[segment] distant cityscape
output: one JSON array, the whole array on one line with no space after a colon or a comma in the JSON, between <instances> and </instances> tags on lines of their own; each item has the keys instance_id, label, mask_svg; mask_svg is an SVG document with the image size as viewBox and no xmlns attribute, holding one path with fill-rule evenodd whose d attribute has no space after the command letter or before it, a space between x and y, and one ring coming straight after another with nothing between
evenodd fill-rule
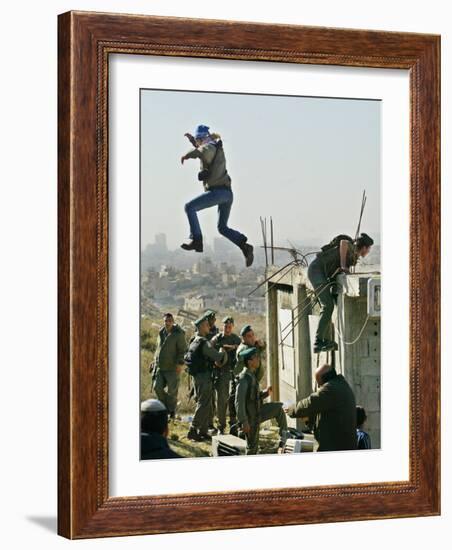
<instances>
[{"instance_id":1,"label":"distant cityscape","mask_svg":"<svg viewBox=\"0 0 452 550\"><path fill-rule=\"evenodd\" d=\"M141 305L143 314L150 315L161 309L170 308L196 313L208 309L224 311L263 314L265 310L264 287L255 291L256 287L263 282L266 262L265 251L259 245L255 246L255 262L251 268L245 268L242 253L224 238L214 238L212 246L204 244L204 253L200 254L194 252L188 253L182 249L168 250L166 234L160 233L155 236L154 243L147 245L141 253ZM272 263L283 266L292 259L287 251L276 250ZM380 246L374 246L371 255L365 260L365 265L380 266ZM305 246L295 243L293 245L304 254L317 250L321 247ZM269 261L271 260L269 251L267 251Z\"/></svg>"}]
</instances>

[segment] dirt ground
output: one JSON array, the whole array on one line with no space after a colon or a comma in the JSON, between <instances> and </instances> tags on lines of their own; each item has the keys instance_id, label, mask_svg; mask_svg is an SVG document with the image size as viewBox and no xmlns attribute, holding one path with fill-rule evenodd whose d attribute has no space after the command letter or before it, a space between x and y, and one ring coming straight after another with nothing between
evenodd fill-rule
<instances>
[{"instance_id":1,"label":"dirt ground","mask_svg":"<svg viewBox=\"0 0 452 550\"><path fill-rule=\"evenodd\" d=\"M189 427L189 423L182 420L171 420L169 427L169 432L168 441L171 448L183 457L207 457L212 456L211 442L195 442L188 439L187 434ZM273 454L277 452L279 439L277 427L270 424L270 421L261 425L260 436L260 445L259 454Z\"/></svg>"}]
</instances>

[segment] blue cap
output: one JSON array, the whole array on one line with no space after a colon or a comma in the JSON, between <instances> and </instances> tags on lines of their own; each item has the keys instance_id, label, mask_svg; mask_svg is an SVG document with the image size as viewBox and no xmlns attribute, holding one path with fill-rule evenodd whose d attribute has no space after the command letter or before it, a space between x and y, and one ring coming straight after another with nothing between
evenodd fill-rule
<instances>
[{"instance_id":1,"label":"blue cap","mask_svg":"<svg viewBox=\"0 0 452 550\"><path fill-rule=\"evenodd\" d=\"M209 134L209 127L208 127L204 125L198 125L195 131L195 138L197 139L201 139L207 137Z\"/></svg>"}]
</instances>

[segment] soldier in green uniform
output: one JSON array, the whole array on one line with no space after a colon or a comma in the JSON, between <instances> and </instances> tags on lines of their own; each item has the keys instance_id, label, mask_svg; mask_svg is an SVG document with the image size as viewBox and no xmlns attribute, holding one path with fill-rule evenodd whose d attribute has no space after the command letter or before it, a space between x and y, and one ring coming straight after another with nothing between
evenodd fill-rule
<instances>
[{"instance_id":1,"label":"soldier in green uniform","mask_svg":"<svg viewBox=\"0 0 452 550\"><path fill-rule=\"evenodd\" d=\"M221 366L225 364L227 360L227 353L224 351L217 351L207 338L209 331L209 322L207 317L204 315L195 321L197 334L190 343L188 350L184 358L189 373L193 379L194 394L196 403L196 408L187 437L195 441L201 441L209 438L208 431L209 418L211 414L212 398L212 370L213 366Z\"/></svg>"},{"instance_id":2,"label":"soldier in green uniform","mask_svg":"<svg viewBox=\"0 0 452 550\"><path fill-rule=\"evenodd\" d=\"M206 337L209 341L220 332L216 324L216 311L209 309L204 312L204 316L207 318L209 325L209 331ZM208 429L210 434L214 435L217 431L214 425L214 420L215 412L216 408L215 391L212 391L212 402L209 416ZM212 369L212 380L213 388L215 385L216 373L216 369Z\"/></svg>"},{"instance_id":3,"label":"soldier in green uniform","mask_svg":"<svg viewBox=\"0 0 452 550\"><path fill-rule=\"evenodd\" d=\"M236 351L241 342L239 336L233 332L234 326L234 319L228 315L222 320L223 326L223 330L213 337L211 342L217 350L223 350L227 352L228 360L223 367L214 369L214 392L216 396L218 423L219 432L223 434L226 427L226 416L230 391L230 386L233 375L233 370L236 363ZM235 410L235 405L233 411L229 410L230 416L230 426L236 423Z\"/></svg>"},{"instance_id":4,"label":"soldier in green uniform","mask_svg":"<svg viewBox=\"0 0 452 550\"><path fill-rule=\"evenodd\" d=\"M219 329L216 325L216 312L213 310L209 309L205 311L204 315L207 319L209 323L209 332L206 339L210 340L216 335L219 333Z\"/></svg>"},{"instance_id":5,"label":"soldier in green uniform","mask_svg":"<svg viewBox=\"0 0 452 550\"><path fill-rule=\"evenodd\" d=\"M336 275L340 273L348 273L350 267L356 265L359 258L367 256L374 242L369 235L363 233L354 241L346 235L340 235L324 246L308 267L308 277L315 291L321 306L319 321L314 344L314 353L331 350L336 348L335 342L327 338L330 322L334 309L335 300L332 291Z\"/></svg>"},{"instance_id":6,"label":"soldier in green uniform","mask_svg":"<svg viewBox=\"0 0 452 550\"><path fill-rule=\"evenodd\" d=\"M251 325L247 325L243 326L240 332L241 342L237 350L237 361L234 372L237 376L241 373L245 365L244 364L243 356L241 356L241 352L246 349L255 348L258 350L259 360L259 364L255 375L259 382L261 381L264 375L264 369L261 363L261 357L265 351L265 342L262 340L257 338Z\"/></svg>"},{"instance_id":7,"label":"soldier in green uniform","mask_svg":"<svg viewBox=\"0 0 452 550\"><path fill-rule=\"evenodd\" d=\"M247 348L240 351L240 357L243 361L245 366L237 381L236 401L235 401L238 420L242 431L245 435L247 443L247 454L257 454L259 441L259 427L260 423L275 418L278 424L280 439L278 450L283 448L287 437L287 421L286 416L283 410L283 404L279 402L275 402L263 403L263 399L271 395L272 391L271 385L264 391L260 390L258 381L256 377L256 371L260 363L259 352L257 348Z\"/></svg>"},{"instance_id":8,"label":"soldier in green uniform","mask_svg":"<svg viewBox=\"0 0 452 550\"><path fill-rule=\"evenodd\" d=\"M239 353L245 350L252 348L256 348L259 353L259 365L256 371L255 375L259 383L263 379L264 373L264 369L261 361L262 355L265 351L265 341L257 339L251 325L248 324L243 326L240 332L241 342L236 353L236 363L234 369L230 387L230 394L229 401L234 405L230 408L230 412L234 411L230 420L230 432L233 436L238 434L237 427L237 420L235 408L236 386L237 388L238 377L245 367L243 359Z\"/></svg>"},{"instance_id":9,"label":"soldier in green uniform","mask_svg":"<svg viewBox=\"0 0 452 550\"><path fill-rule=\"evenodd\" d=\"M164 322L164 326L159 330L154 361L151 366L153 389L158 398L164 405L167 409L171 418L174 418L175 414L181 370L184 365L184 354L187 348L185 337L185 333L179 325L175 324L172 313L165 313L163 318Z\"/></svg>"}]
</instances>

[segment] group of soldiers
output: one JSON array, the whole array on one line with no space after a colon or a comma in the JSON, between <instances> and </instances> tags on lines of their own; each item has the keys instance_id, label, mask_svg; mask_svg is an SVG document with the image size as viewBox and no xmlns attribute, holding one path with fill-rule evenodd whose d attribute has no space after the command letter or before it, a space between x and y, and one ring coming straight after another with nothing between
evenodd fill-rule
<instances>
[{"instance_id":1,"label":"group of soldiers","mask_svg":"<svg viewBox=\"0 0 452 550\"><path fill-rule=\"evenodd\" d=\"M247 454L257 454L259 449L259 434L260 424L268 420L275 419L279 429L278 453L282 452L289 433L286 418L302 418L308 430L312 430L318 443L318 451L365 449L371 448L369 435L364 431L366 413L362 407L357 407L353 391L342 374L338 374L331 365L325 364L316 369L315 376L318 390L291 406L275 401L264 402L272 393L271 385L261 390L260 383L264 375L262 356L265 350L265 342L257 338L251 325L247 324L241 328L239 335L234 332L234 320L229 315L222 320L222 331L216 325L215 312L209 310L194 322L196 333L187 346L183 329L175 323L171 312L164 315L164 324L159 332L155 360L151 366L153 389L159 400L158 405L151 400L142 404L142 422L155 423L156 409L162 406L168 419L175 418L181 369L185 366L189 375L196 406L187 435L194 442L209 441L214 434L225 434L229 413L229 433L244 438L247 443ZM148 434L142 434L142 443L149 451L147 457L156 457L155 452L169 454L168 447L159 431L158 440ZM213 426L215 415L218 420L217 426ZM162 424L159 416L157 424Z\"/></svg>"},{"instance_id":2,"label":"group of soldiers","mask_svg":"<svg viewBox=\"0 0 452 550\"><path fill-rule=\"evenodd\" d=\"M225 434L227 426L227 417L229 411L229 433L246 438L248 454L256 454L258 450L260 423L274 418L278 424L280 437L278 449L282 449L287 438L287 422L282 403L276 402L264 403L264 399L272 394L271 386L261 391L260 383L264 375L262 356L265 350L265 342L257 338L251 325L247 324L241 328L239 335L234 332L234 319L227 315L222 321L221 331L216 325L216 316L214 311L208 310L194 322L196 333L189 343L187 349L184 330L174 322L173 314L167 312L164 316L164 326L160 328L154 362L151 366L153 377L153 389L159 399L167 409L170 419L175 417L181 369L185 366L189 374L196 406L187 435L188 439L196 442L209 440L216 433ZM216 416L217 426L213 425Z\"/></svg>"},{"instance_id":3,"label":"group of soldiers","mask_svg":"<svg viewBox=\"0 0 452 550\"><path fill-rule=\"evenodd\" d=\"M357 413L354 395L345 378L329 365L321 365L315 373L318 390L292 407L285 407L279 402L264 402L272 393L272 387L261 390L260 383L264 375L262 356L265 350L265 343L257 338L251 325L246 323L237 335L234 331L234 320L230 315L223 318L221 331L216 325L215 311L208 310L194 322L196 333L187 346L184 330L175 323L171 312L164 315L164 325L159 332L155 360L152 366L154 391L167 410L170 418L174 418L181 370L186 367L191 381L196 407L187 436L191 441L206 441L215 433L225 434L229 409L229 433L244 437L247 442L247 454L258 453L260 423L275 418L279 428L278 452L283 449L288 435L287 416L303 418L307 426L311 426L319 445L319 450L344 450L370 447L369 435L362 431L363 411ZM314 353L334 350L337 346L328 336L335 301L334 294L335 277L340 273L348 273L359 259L368 255L373 244L373 239L363 232L355 241L346 235L338 235L320 251L308 267L308 275L320 305L320 316L313 349ZM214 416L219 420L214 427Z\"/></svg>"}]
</instances>

